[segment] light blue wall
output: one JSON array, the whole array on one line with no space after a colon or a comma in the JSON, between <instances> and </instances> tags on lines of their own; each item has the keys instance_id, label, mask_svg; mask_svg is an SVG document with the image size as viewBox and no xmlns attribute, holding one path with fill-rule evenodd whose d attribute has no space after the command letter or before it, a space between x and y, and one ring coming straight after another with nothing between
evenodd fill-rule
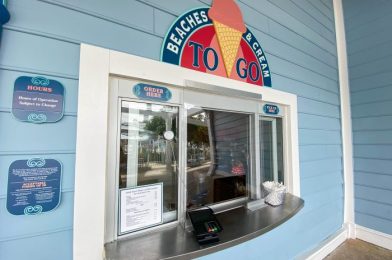
<instances>
[{"instance_id":1,"label":"light blue wall","mask_svg":"<svg viewBox=\"0 0 392 260\"><path fill-rule=\"evenodd\" d=\"M146 1L124 0L109 1L99 0L10 0L8 6L12 17L4 30L0 50L0 236L0 259L70 260L72 256L72 235L73 225L73 204L75 145L79 56L79 43L83 42L158 60L162 41L167 29L177 16L190 9L211 3L209 1L187 0L152 0ZM342 167L338 81L333 11L331 0L240 0L239 4L247 24L257 37L266 53L272 73L273 88L297 94L299 103L299 129L301 184L301 192L306 205L299 213L285 224L262 236L240 245L205 257L202 259L289 259L314 247L341 227L343 219ZM12 216L5 209L8 165L14 160L28 158L33 156L51 157L64 162L63 199L58 209L50 213L37 216ZM13 119L10 112L13 84L16 78L22 75L42 75L60 81L66 88L65 117L57 124L34 125L20 122Z\"/></svg>"},{"instance_id":2,"label":"light blue wall","mask_svg":"<svg viewBox=\"0 0 392 260\"><path fill-rule=\"evenodd\" d=\"M344 8L349 66L354 151L355 201L355 216L357 224L392 235L392 93L392 35L391 31L392 17L392 1L386 0L373 1L369 0L343 0Z\"/></svg>"}]
</instances>

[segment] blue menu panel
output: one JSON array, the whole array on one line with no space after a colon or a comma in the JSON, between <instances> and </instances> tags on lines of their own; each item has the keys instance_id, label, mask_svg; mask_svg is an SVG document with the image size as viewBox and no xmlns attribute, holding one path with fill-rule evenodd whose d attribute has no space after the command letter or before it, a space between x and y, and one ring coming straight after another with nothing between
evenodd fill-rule
<instances>
[{"instance_id":1,"label":"blue menu panel","mask_svg":"<svg viewBox=\"0 0 392 260\"><path fill-rule=\"evenodd\" d=\"M7 201L7 210L14 215L33 215L53 210L59 205L61 193L61 183L62 167L60 162L53 159L34 158L27 160L19 160L15 161L10 165L8 178Z\"/></svg>"}]
</instances>

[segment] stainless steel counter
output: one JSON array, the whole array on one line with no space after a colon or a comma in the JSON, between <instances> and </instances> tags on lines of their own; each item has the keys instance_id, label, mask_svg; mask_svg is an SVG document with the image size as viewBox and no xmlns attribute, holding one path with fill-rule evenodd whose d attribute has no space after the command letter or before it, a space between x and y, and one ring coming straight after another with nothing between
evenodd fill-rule
<instances>
[{"instance_id":1,"label":"stainless steel counter","mask_svg":"<svg viewBox=\"0 0 392 260\"><path fill-rule=\"evenodd\" d=\"M221 250L242 243L265 233L288 220L300 210L304 205L304 200L289 194L287 194L283 205L276 207L267 206L255 211L251 211L243 207L224 212L216 215L224 230L219 234L220 242L210 245L204 246L200 246L197 242L192 232L186 231L180 226L172 227L142 236L106 244L105 249L106 259L115 260L122 260L129 259L134 260L141 259L145 260L154 259L190 259L198 257Z\"/></svg>"}]
</instances>

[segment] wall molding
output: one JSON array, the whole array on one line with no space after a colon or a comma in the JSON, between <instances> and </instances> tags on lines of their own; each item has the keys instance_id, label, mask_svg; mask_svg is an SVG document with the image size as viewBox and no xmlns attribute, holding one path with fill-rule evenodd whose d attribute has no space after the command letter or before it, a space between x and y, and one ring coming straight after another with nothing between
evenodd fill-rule
<instances>
[{"instance_id":1,"label":"wall molding","mask_svg":"<svg viewBox=\"0 0 392 260\"><path fill-rule=\"evenodd\" d=\"M359 225L355 225L356 238L367 242L387 249L392 250L392 235L387 234L371 229Z\"/></svg>"},{"instance_id":2,"label":"wall molding","mask_svg":"<svg viewBox=\"0 0 392 260\"><path fill-rule=\"evenodd\" d=\"M344 19L342 0L333 0L333 8L335 21L336 41L338 64L341 111L341 116L343 161L344 183L344 222L348 227L348 238L355 238L354 229L351 227L355 224L354 201L353 151L351 108L349 83L348 66L346 41Z\"/></svg>"},{"instance_id":3,"label":"wall molding","mask_svg":"<svg viewBox=\"0 0 392 260\"><path fill-rule=\"evenodd\" d=\"M341 229L324 241L320 243L317 247L309 251L299 255L294 259L299 260L319 260L323 259L348 239L359 239L377 246L390 250L392 250L392 235L387 234L371 229L362 226L349 223L345 223Z\"/></svg>"}]
</instances>

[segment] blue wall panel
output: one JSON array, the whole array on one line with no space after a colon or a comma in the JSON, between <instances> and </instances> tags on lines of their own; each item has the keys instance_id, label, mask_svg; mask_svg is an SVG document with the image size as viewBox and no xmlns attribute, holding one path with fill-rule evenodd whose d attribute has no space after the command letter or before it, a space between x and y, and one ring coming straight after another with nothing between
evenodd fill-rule
<instances>
[{"instance_id":1,"label":"blue wall panel","mask_svg":"<svg viewBox=\"0 0 392 260\"><path fill-rule=\"evenodd\" d=\"M356 170L355 181L355 185L369 186L382 189L388 189L392 184L392 175L390 174L384 174L372 172L368 172Z\"/></svg>"},{"instance_id":2,"label":"blue wall panel","mask_svg":"<svg viewBox=\"0 0 392 260\"><path fill-rule=\"evenodd\" d=\"M10 112L0 112L0 119L1 125L8 125L0 130L1 151L15 153L13 152L32 151L42 151L51 150L70 151L75 150L76 140L76 117L72 116L66 116L60 121L56 123L42 125L40 124L33 124L19 121L14 118Z\"/></svg>"},{"instance_id":3,"label":"blue wall panel","mask_svg":"<svg viewBox=\"0 0 392 260\"><path fill-rule=\"evenodd\" d=\"M341 158L329 158L325 159L326 158L318 160L303 162L301 162L300 166L301 178L311 177L314 176L332 173L337 172L341 172L342 166L342 162Z\"/></svg>"},{"instance_id":4,"label":"blue wall panel","mask_svg":"<svg viewBox=\"0 0 392 260\"><path fill-rule=\"evenodd\" d=\"M391 83L390 85L377 88L372 88L366 89L362 91L353 92L351 95L351 101L352 105L360 105L364 103L369 103L386 101L392 99L392 90Z\"/></svg>"},{"instance_id":5,"label":"blue wall panel","mask_svg":"<svg viewBox=\"0 0 392 260\"><path fill-rule=\"evenodd\" d=\"M72 43L25 32L4 28L2 35L0 61L0 67L5 69L37 73L48 75L57 75L74 79L78 77L79 51L79 45Z\"/></svg>"},{"instance_id":6,"label":"blue wall panel","mask_svg":"<svg viewBox=\"0 0 392 260\"><path fill-rule=\"evenodd\" d=\"M72 259L72 228L67 230L57 230L50 233L37 233L33 236L28 236L22 239L12 239L4 242L0 242L0 259L9 260L38 259L36 260L67 260Z\"/></svg>"},{"instance_id":7,"label":"blue wall panel","mask_svg":"<svg viewBox=\"0 0 392 260\"><path fill-rule=\"evenodd\" d=\"M356 223L357 223L368 228L380 231L384 233L391 234L392 234L392 229L391 220L386 219L367 214L359 213L361 212L356 212Z\"/></svg>"},{"instance_id":8,"label":"blue wall panel","mask_svg":"<svg viewBox=\"0 0 392 260\"><path fill-rule=\"evenodd\" d=\"M53 211L38 215L27 215L15 216L10 214L6 211L0 211L0 223L1 227L0 234L0 242L19 239L32 236L43 233L49 233L60 230L68 230L72 229L73 223L73 192L62 192L60 205ZM6 199L0 199L0 207L4 210L6 207ZM10 225L8 224L16 221L18 225Z\"/></svg>"},{"instance_id":9,"label":"blue wall panel","mask_svg":"<svg viewBox=\"0 0 392 260\"><path fill-rule=\"evenodd\" d=\"M126 25L116 23L116 21L105 19L92 15L87 14L76 7L72 10L58 5L58 1L49 1L54 4L38 1L23 0L19 1L12 1L10 4L10 12L17 10L18 16L11 20L8 25L19 28L41 32L46 36L50 36L79 43L80 42L88 43L129 53L135 54L153 59L159 59L161 43L162 39L150 33L144 32ZM49 20L54 22L48 23L41 20L37 20L35 13L31 10L38 10L47 14L44 20ZM78 67L73 63L70 69L78 71ZM152 14L149 11L144 19L153 19L147 15ZM74 58L79 61L79 54ZM75 44L75 48L78 50L79 46Z\"/></svg>"},{"instance_id":10,"label":"blue wall panel","mask_svg":"<svg viewBox=\"0 0 392 260\"><path fill-rule=\"evenodd\" d=\"M375 202L367 200L365 200L357 198L355 204L356 211L361 213L364 214L373 215L376 217L391 221L392 221L392 203L388 205L389 204L382 204Z\"/></svg>"},{"instance_id":11,"label":"blue wall panel","mask_svg":"<svg viewBox=\"0 0 392 260\"><path fill-rule=\"evenodd\" d=\"M272 3L288 13L303 24L307 25L311 29L317 32L320 36L333 43L335 42L334 26L333 22L329 20L322 16L313 17L311 14L318 15L318 12L305 0L288 1L286 0L273 0Z\"/></svg>"},{"instance_id":12,"label":"blue wall panel","mask_svg":"<svg viewBox=\"0 0 392 260\"><path fill-rule=\"evenodd\" d=\"M358 131L375 130L388 130L392 129L392 116L381 116L377 117L369 117L353 119L352 122L353 127Z\"/></svg>"},{"instance_id":13,"label":"blue wall panel","mask_svg":"<svg viewBox=\"0 0 392 260\"><path fill-rule=\"evenodd\" d=\"M391 201L392 191L392 86L392 70L390 65L392 61L391 51L392 37L390 26L392 22L392 1L369 1L343 0L344 8L349 67L352 108L352 117L354 156L355 202L355 216L357 224L392 235L392 205Z\"/></svg>"},{"instance_id":14,"label":"blue wall panel","mask_svg":"<svg viewBox=\"0 0 392 260\"><path fill-rule=\"evenodd\" d=\"M355 147L355 155L358 157L364 158L385 159L392 159L392 152L391 154L392 149L392 145L358 145L358 143Z\"/></svg>"},{"instance_id":15,"label":"blue wall panel","mask_svg":"<svg viewBox=\"0 0 392 260\"><path fill-rule=\"evenodd\" d=\"M387 174L392 175L391 169L392 165L392 160L378 159L367 159L363 158L355 157L355 162L354 169L358 171L370 172L374 173Z\"/></svg>"},{"instance_id":16,"label":"blue wall panel","mask_svg":"<svg viewBox=\"0 0 392 260\"><path fill-rule=\"evenodd\" d=\"M20 0L8 2L12 19L4 28L0 51L0 137L0 169L3 173L0 177L0 226L7 227L0 231L0 259L25 259L42 260L51 259L68 260L72 258L73 199L77 109L77 92L79 72L79 49L82 42L117 50L157 60L160 55L161 44L168 28L178 15L190 9L211 4L211 0L171 0L167 1L151 0L121 0L117 1L89 0ZM301 191L306 207L284 225L248 242L202 258L207 259L291 259L316 246L341 227L343 219L343 188L340 127L340 107L332 0L292 0L288 1L260 0L237 0L247 25L257 37L267 55L272 75L273 88L298 95ZM30 217L14 217L5 210L6 187L8 167L12 161L36 156L59 159L64 165L62 202L57 210L43 215ZM35 125L16 121L10 114L13 84L20 75L34 76L41 75L58 80L66 87L65 116L60 122L53 124ZM388 85L389 75L385 75L380 87ZM376 148L372 145L363 149L362 153ZM378 101L378 94L374 92L372 101ZM374 80L371 75L364 79L368 82ZM369 84L360 86L365 91ZM31 252L44 251L39 255Z\"/></svg>"},{"instance_id":17,"label":"blue wall panel","mask_svg":"<svg viewBox=\"0 0 392 260\"><path fill-rule=\"evenodd\" d=\"M392 115L392 112L390 108L392 107L392 100L387 100L389 101L385 101L370 103L366 103L358 105L352 106L352 117L354 118L367 117L377 117L381 116Z\"/></svg>"},{"instance_id":18,"label":"blue wall panel","mask_svg":"<svg viewBox=\"0 0 392 260\"><path fill-rule=\"evenodd\" d=\"M391 85L392 77L392 73L388 72L380 72L382 73L377 73L373 75L365 76L358 75L353 78L350 73L350 88L351 93L356 93L357 91L368 90L371 85L372 90L380 87L390 86ZM351 57L349 57L350 61Z\"/></svg>"},{"instance_id":19,"label":"blue wall panel","mask_svg":"<svg viewBox=\"0 0 392 260\"><path fill-rule=\"evenodd\" d=\"M301 128L314 129L335 130L339 130L340 128L340 122L338 118L329 118L317 115L308 114L302 113L303 114L299 114L299 124Z\"/></svg>"},{"instance_id":20,"label":"blue wall panel","mask_svg":"<svg viewBox=\"0 0 392 260\"><path fill-rule=\"evenodd\" d=\"M332 158L341 158L342 154L341 146L339 145L308 145L306 146L300 146L300 160L301 162L312 161L321 159Z\"/></svg>"},{"instance_id":21,"label":"blue wall panel","mask_svg":"<svg viewBox=\"0 0 392 260\"><path fill-rule=\"evenodd\" d=\"M330 7L324 4L320 4L320 2L323 3L323 1L321 0L314 1L310 0L305 0L317 10L330 20L333 22L334 22L334 19L332 11L331 13L332 6ZM317 14L317 11L315 11L315 14ZM319 15L316 17L320 17Z\"/></svg>"}]
</instances>

